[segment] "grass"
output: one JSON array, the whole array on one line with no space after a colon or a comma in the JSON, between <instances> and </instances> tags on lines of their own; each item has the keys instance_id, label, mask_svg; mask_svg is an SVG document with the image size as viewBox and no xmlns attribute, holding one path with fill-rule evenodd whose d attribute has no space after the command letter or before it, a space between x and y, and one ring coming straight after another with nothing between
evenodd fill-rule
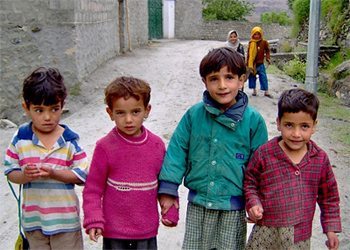
<instances>
[{"instance_id":1,"label":"grass","mask_svg":"<svg viewBox=\"0 0 350 250\"><path fill-rule=\"evenodd\" d=\"M266 70L267 75L268 74L272 74L282 76L280 75L285 75L285 73L276 66L277 65L272 64L268 66Z\"/></svg>"},{"instance_id":2,"label":"grass","mask_svg":"<svg viewBox=\"0 0 350 250\"><path fill-rule=\"evenodd\" d=\"M338 52L333 56L332 57L329 62L328 62L326 67L322 68L321 71L330 72L332 72L336 67L342 63L347 60L350 60L350 49L345 49L343 50Z\"/></svg>"},{"instance_id":3,"label":"grass","mask_svg":"<svg viewBox=\"0 0 350 250\"><path fill-rule=\"evenodd\" d=\"M319 118L326 119L328 126L332 126L330 128L331 133L330 136L333 141L342 143L346 148L350 148L350 108L343 105L340 99L330 96L324 93L318 92L317 94L320 101ZM275 65L270 65L267 70L267 74L272 74L281 76L286 75L283 71L278 69ZM328 123L327 121L331 121Z\"/></svg>"},{"instance_id":4,"label":"grass","mask_svg":"<svg viewBox=\"0 0 350 250\"><path fill-rule=\"evenodd\" d=\"M81 83L78 83L74 84L74 85L70 87L69 92L70 95L75 96L79 96L81 92Z\"/></svg>"},{"instance_id":5,"label":"grass","mask_svg":"<svg viewBox=\"0 0 350 250\"><path fill-rule=\"evenodd\" d=\"M348 149L350 145L350 108L343 105L339 99L329 96L323 93L317 93L320 100L319 117L336 121L331 123L332 128L331 131L331 138L336 142L340 142L344 144Z\"/></svg>"}]
</instances>

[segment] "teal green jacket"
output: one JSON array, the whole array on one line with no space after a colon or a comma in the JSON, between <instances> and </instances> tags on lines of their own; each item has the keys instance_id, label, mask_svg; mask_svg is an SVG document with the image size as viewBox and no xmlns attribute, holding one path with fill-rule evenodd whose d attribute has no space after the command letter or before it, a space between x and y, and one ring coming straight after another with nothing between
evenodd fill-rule
<instances>
[{"instance_id":1,"label":"teal green jacket","mask_svg":"<svg viewBox=\"0 0 350 250\"><path fill-rule=\"evenodd\" d=\"M169 143L159 179L159 194L168 194L178 197L178 187L184 180L184 184L189 190L188 200L193 203L210 209L223 210L244 210L243 185L244 171L253 152L268 139L266 124L262 116L252 107L248 105L248 96L243 92L239 91L236 104L224 112L219 110L216 103L212 100L206 90L203 96L203 101L193 106L185 113L174 132Z\"/></svg>"}]
</instances>

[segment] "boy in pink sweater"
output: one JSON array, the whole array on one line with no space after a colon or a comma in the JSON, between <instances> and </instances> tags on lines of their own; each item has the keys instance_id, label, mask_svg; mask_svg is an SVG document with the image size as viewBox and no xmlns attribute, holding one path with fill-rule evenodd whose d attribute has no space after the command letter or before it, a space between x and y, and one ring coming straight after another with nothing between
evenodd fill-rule
<instances>
[{"instance_id":1,"label":"boy in pink sweater","mask_svg":"<svg viewBox=\"0 0 350 250\"><path fill-rule=\"evenodd\" d=\"M102 234L103 238L103 249L157 249L157 236L159 224L159 216L157 200L158 178L165 152L165 146L162 140L143 126L143 122L148 116L151 110L150 99L151 88L145 81L131 77L119 77L110 83L105 90L105 102L107 106L106 111L116 126L105 136L97 141L83 194L84 226L91 240L96 241Z\"/></svg>"}]
</instances>

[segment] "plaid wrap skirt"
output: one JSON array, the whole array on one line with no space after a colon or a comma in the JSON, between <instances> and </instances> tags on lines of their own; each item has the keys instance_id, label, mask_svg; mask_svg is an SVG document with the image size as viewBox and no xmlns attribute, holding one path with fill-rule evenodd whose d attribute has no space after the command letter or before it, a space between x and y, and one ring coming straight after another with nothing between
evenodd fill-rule
<instances>
[{"instance_id":1,"label":"plaid wrap skirt","mask_svg":"<svg viewBox=\"0 0 350 250\"><path fill-rule=\"evenodd\" d=\"M239 211L213 210L200 206L194 204L190 202L187 208L185 234L182 249L191 250L203 250L216 249L220 250L224 249L237 250L243 250L245 246L247 225L245 219L245 210Z\"/></svg>"}]
</instances>

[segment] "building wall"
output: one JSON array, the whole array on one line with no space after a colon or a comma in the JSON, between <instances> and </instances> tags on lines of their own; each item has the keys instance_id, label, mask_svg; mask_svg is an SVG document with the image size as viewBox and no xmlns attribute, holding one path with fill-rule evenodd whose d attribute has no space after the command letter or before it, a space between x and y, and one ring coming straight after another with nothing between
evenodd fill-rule
<instances>
[{"instance_id":1,"label":"building wall","mask_svg":"<svg viewBox=\"0 0 350 250\"><path fill-rule=\"evenodd\" d=\"M128 0L129 17L129 21L130 23L129 28L131 43L131 49L139 47L144 45L148 43L148 1L146 0Z\"/></svg>"},{"instance_id":2,"label":"building wall","mask_svg":"<svg viewBox=\"0 0 350 250\"><path fill-rule=\"evenodd\" d=\"M203 25L202 16L202 0L190 0L192 1L184 0L176 0L175 5L175 37L179 39L200 39L202 30L202 23Z\"/></svg>"},{"instance_id":3,"label":"building wall","mask_svg":"<svg viewBox=\"0 0 350 250\"><path fill-rule=\"evenodd\" d=\"M39 66L49 66L58 68L63 75L68 88L79 89L80 83L102 64L111 58L125 51L125 46L132 48L148 43L148 17L147 0L29 0L25 1L19 0L0 1L0 118L7 118L18 123L24 119L20 105L21 88L24 77ZM125 21L120 22L119 17L120 10L119 3L124 8L128 7L129 12L123 8ZM120 30L128 33L120 34ZM121 37L126 40L121 41Z\"/></svg>"}]
</instances>

